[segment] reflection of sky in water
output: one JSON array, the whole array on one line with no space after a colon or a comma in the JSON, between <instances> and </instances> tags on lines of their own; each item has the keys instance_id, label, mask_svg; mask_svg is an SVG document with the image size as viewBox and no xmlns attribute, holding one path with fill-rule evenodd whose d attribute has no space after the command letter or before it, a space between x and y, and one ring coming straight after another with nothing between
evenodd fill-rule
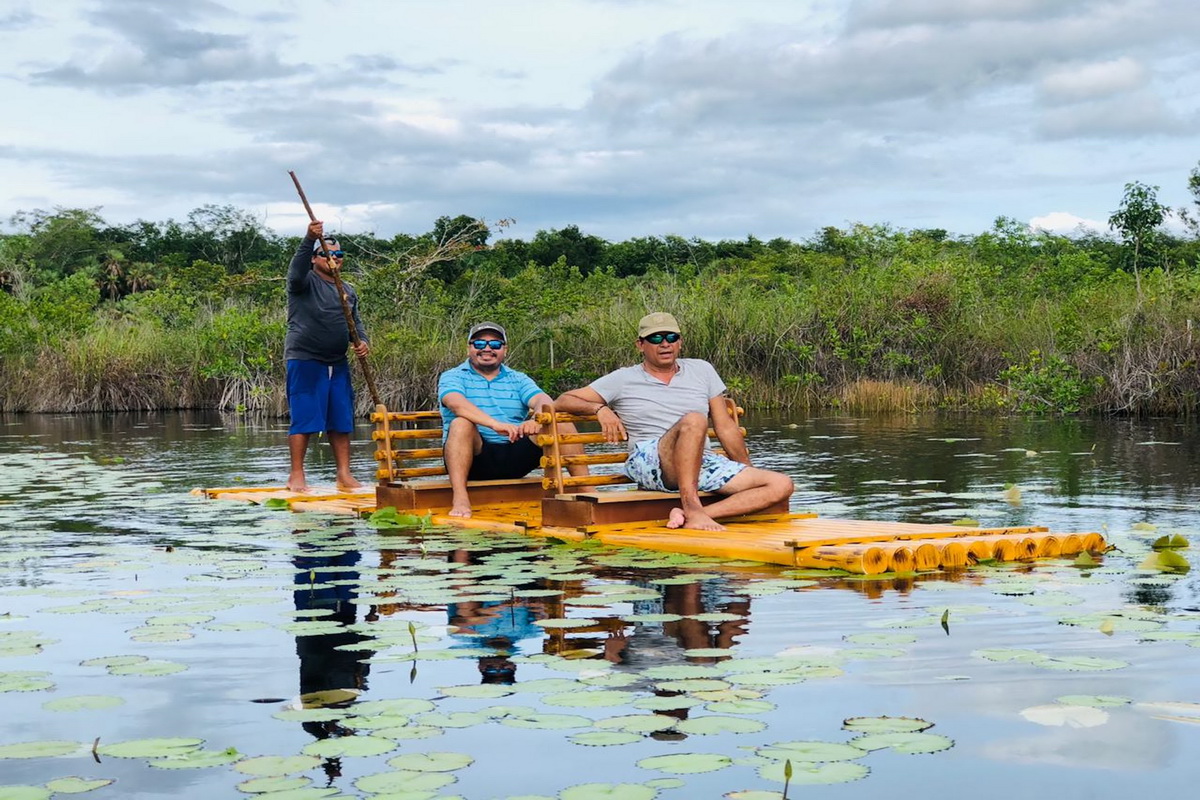
<instances>
[{"instance_id":1,"label":"reflection of sky in water","mask_svg":"<svg viewBox=\"0 0 1200 800\"><path fill-rule=\"evenodd\" d=\"M520 630L494 631L518 642L517 682L575 676L535 660L552 637L530 623L546 616L607 618L626 633L624 663L609 672L636 675L639 697L650 690L639 669L687 662L686 648L723 642L741 659L793 650L833 659L844 675L761 689L776 709L756 716L769 727L759 735L690 736L675 742L649 738L627 747L584 748L568 743L569 732L517 729L494 723L400 744L396 752L467 751L478 759L444 793L474 798L556 792L576 782L648 780L662 775L636 768L637 759L668 752L750 753L738 748L801 739L848 740L840 722L849 716L920 715L957 743L950 751L917 757L877 751L862 759L873 775L834 793L892 792L932 798L1029 796L1120 797L1134 793L1177 791L1200 772L1190 755L1200 743L1200 725L1159 719L1141 702L1200 702L1200 650L1182 641L1141 641L1139 633L1060 623L1060 619L1134 610L1148 613L1162 631L1198 632L1196 578L1140 580L1129 573L1156 536L1171 530L1193 536L1198 476L1196 429L1172 420L1079 420L934 417L776 419L747 417L755 462L797 478L795 508L857 518L939 522L970 516L989 524L1045 524L1056 530L1102 530L1125 551L1090 573L1060 564L1009 567L947 579L876 581L825 579L812 586L748 598L743 591L783 577L777 568L703 567L722 576L695 587L658 587L659 596L594 607L543 597L506 606L504 600L486 600ZM203 501L183 494L194 486L279 484L286 477L285 427L197 413L113 417L55 416L0 419L0 615L0 632L33 631L48 643L38 656L0 656L0 671L50 671L56 691L1 693L0 744L42 739L114 742L148 736L196 736L250 755L295 753L315 739L301 724L271 717L299 694L298 637L282 627L294 622L295 567L349 530L362 551L357 559L330 562L361 574L365 586L412 574L423 556L445 562L438 538L382 537L353 522ZM439 687L481 683L477 659L407 662L409 619L418 625L423 649L449 648L447 606L422 603L382 584L354 607L355 626L384 625L397 643L374 654L363 699L439 696ZM88 757L0 761L3 783L39 783L60 776L117 777L121 783L94 796L229 796L241 778L228 768L180 771L148 769L143 761ZM1049 727L1024 718L1021 711L1078 693L1129 697L1095 728ZM1059 672L972 655L989 647L1124 660L1130 666L1107 672ZM214 625L260 625L243 633L194 625L189 640L155 643L132 640L150 617L190 610L211 615ZM131 654L183 663L188 671L161 678L118 677L80 663L91 657ZM732 789L778 788L737 767L694 777L662 797L716 797ZM573 579L569 593L618 584L652 588L657 572L604 564L592 581ZM45 700L79 694L115 694L127 702L113 711L66 714L42 710ZM657 622L620 626L617 615L730 611L746 615L734 623ZM538 706L537 694L519 693L498 699L442 698L438 711L465 711L501 704ZM846 635L909 632L915 643L875 647L903 654L876 658ZM353 795L352 779L384 768L382 758L342 758L334 785ZM519 542L498 560L482 548L470 555L485 583L526 546ZM568 646L603 651L608 635L602 630L559 633ZM317 445L309 458L314 482L333 477L327 448ZM645 712L625 706L598 709L544 708L594 718ZM312 637L301 651L345 660L329 638ZM364 476L373 465L364 430L355 444L356 463ZM90 602L106 604L85 614L70 611ZM1012 483L1020 488L1019 504L1004 495ZM949 608L949 636L936 624Z\"/></svg>"}]
</instances>

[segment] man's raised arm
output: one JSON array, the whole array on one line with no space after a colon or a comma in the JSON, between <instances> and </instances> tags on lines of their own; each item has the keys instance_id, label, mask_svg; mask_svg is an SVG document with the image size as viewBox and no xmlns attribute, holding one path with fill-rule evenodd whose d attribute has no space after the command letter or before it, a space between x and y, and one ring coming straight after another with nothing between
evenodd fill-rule
<instances>
[{"instance_id":1,"label":"man's raised arm","mask_svg":"<svg viewBox=\"0 0 1200 800\"><path fill-rule=\"evenodd\" d=\"M606 440L613 443L626 440L627 434L624 425L618 416L607 404L603 397L591 387L584 387L563 393L555 402L556 410L579 415L596 415Z\"/></svg>"}]
</instances>

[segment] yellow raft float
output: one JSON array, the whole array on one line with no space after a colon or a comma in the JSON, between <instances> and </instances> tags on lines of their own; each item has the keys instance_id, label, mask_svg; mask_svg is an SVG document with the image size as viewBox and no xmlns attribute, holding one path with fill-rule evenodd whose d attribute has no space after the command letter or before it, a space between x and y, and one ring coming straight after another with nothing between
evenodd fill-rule
<instances>
[{"instance_id":1,"label":"yellow raft float","mask_svg":"<svg viewBox=\"0 0 1200 800\"><path fill-rule=\"evenodd\" d=\"M571 465L620 465L625 454L605 442L601 433L559 433L558 424L569 421L583 428L595 418L567 415L546 406L536 417L546 431L537 438L543 449L543 476L507 481L471 482L472 518L449 517L450 493L442 463L440 415L437 411L391 412L380 406L374 414L378 486L360 491L299 494L280 488L218 488L194 490L208 498L256 503L280 498L293 510L366 516L388 506L404 514L430 517L433 524L528 534L570 540L595 539L603 544L799 567L838 569L859 574L961 569L981 561L1020 561L1103 553L1107 545L1099 532L1056 534L1041 526L987 528L877 521L826 519L810 513L792 513L782 505L757 514L720 520L727 530L717 532L667 528L664 523L677 495L609 487L630 483L624 475L612 471L573 477L563 473ZM584 444L584 455L560 455L561 444ZM420 440L436 440L436 446L398 448ZM730 405L736 417L742 410Z\"/></svg>"}]
</instances>

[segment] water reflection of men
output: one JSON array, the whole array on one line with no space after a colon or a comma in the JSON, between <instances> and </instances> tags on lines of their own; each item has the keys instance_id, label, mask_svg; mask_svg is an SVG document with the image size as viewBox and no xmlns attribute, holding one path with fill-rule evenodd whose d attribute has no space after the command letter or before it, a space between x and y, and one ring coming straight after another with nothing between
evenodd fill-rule
<instances>
[{"instance_id":1,"label":"water reflection of men","mask_svg":"<svg viewBox=\"0 0 1200 800\"><path fill-rule=\"evenodd\" d=\"M448 623L453 629L451 636L461 641L455 647L482 647L493 651L492 655L480 656L478 661L481 683L510 684L515 682L516 665L510 657L518 651L518 642L524 639L541 639L544 632L534 621L546 616L540 602L514 596L502 601L465 601L447 604ZM472 563L470 550L455 550L450 553L449 560L453 562Z\"/></svg>"},{"instance_id":2,"label":"water reflection of men","mask_svg":"<svg viewBox=\"0 0 1200 800\"><path fill-rule=\"evenodd\" d=\"M367 687L369 651L339 648L360 643L369 638L349 629L334 633L296 637L296 651L299 658L299 688L302 702L306 708L348 704ZM309 545L300 543L300 551L294 558L294 604L297 611L329 611L311 619L337 622L348 627L356 622L355 589L360 574L355 569L360 559L359 551L349 550L333 555L304 555L304 550L319 547L326 553L329 544ZM319 740L351 733L332 721L302 723L304 729ZM345 698L339 700L337 690L345 691ZM309 618L298 614L299 619Z\"/></svg>"}]
</instances>

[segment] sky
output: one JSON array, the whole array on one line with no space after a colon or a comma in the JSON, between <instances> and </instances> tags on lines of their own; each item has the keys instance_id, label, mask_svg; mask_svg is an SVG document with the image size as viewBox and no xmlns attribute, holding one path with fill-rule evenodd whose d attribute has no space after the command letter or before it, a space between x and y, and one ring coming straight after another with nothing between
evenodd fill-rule
<instances>
[{"instance_id":1,"label":"sky","mask_svg":"<svg viewBox=\"0 0 1200 800\"><path fill-rule=\"evenodd\" d=\"M443 215L515 220L505 235L529 239L538 231L572 225L613 242L639 236L809 239L824 226L887 225L903 229L938 228L965 235L986 231L1000 215L1066 234L1081 225L1103 232L1129 181L1159 186L1159 201L1177 207L1191 205L1187 177L1200 161L1200 3L1195 0L736 0L199 0L0 0L0 88L8 114L0 129L0 220L24 209L97 208L109 223L180 218L204 204L235 205L279 233L301 233L306 217L287 172L294 169L321 219L345 233L422 233Z\"/></svg>"}]
</instances>

